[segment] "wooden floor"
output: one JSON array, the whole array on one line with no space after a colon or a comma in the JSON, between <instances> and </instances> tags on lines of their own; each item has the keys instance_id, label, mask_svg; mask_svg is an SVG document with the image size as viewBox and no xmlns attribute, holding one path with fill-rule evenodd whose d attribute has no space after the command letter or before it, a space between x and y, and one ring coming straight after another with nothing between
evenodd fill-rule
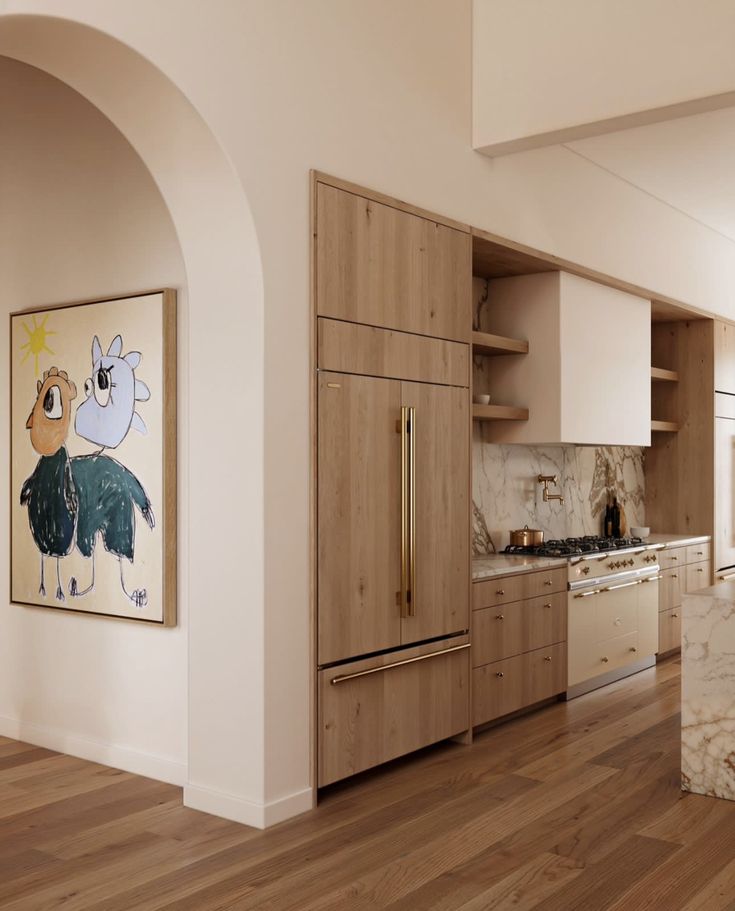
<instances>
[{"instance_id":1,"label":"wooden floor","mask_svg":"<svg viewBox=\"0 0 735 911\"><path fill-rule=\"evenodd\" d=\"M679 792L679 662L675 660L567 704L561 703L477 736L472 748L449 743L327 791L316 811L262 833L182 808L177 788L0 738L0 908L4 911L62 908L68 911L291 909L295 911L363 909L542 909L546 911L624 911L735 908L735 804Z\"/></svg>"}]
</instances>

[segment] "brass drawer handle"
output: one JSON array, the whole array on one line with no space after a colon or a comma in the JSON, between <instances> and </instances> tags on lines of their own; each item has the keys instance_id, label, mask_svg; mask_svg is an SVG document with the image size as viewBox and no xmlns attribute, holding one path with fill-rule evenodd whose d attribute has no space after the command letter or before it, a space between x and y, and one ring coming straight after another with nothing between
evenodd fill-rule
<instances>
[{"instance_id":1,"label":"brass drawer handle","mask_svg":"<svg viewBox=\"0 0 735 911\"><path fill-rule=\"evenodd\" d=\"M700 573L701 573L705 571L701 568L697 568L697 572Z\"/></svg>"},{"instance_id":2,"label":"brass drawer handle","mask_svg":"<svg viewBox=\"0 0 735 911\"><path fill-rule=\"evenodd\" d=\"M678 559L678 557L673 555L669 558L673 561L677 561Z\"/></svg>"},{"instance_id":3,"label":"brass drawer handle","mask_svg":"<svg viewBox=\"0 0 735 911\"><path fill-rule=\"evenodd\" d=\"M547 609L551 609L552 608L552 604L550 603L546 603L542 606Z\"/></svg>"},{"instance_id":4,"label":"brass drawer handle","mask_svg":"<svg viewBox=\"0 0 735 911\"><path fill-rule=\"evenodd\" d=\"M704 554L704 552L700 551L699 552L695 552L695 555L703 556Z\"/></svg>"},{"instance_id":5,"label":"brass drawer handle","mask_svg":"<svg viewBox=\"0 0 735 911\"><path fill-rule=\"evenodd\" d=\"M603 663L608 663L609 660L608 657L602 657L602 659L601 659Z\"/></svg>"},{"instance_id":6,"label":"brass drawer handle","mask_svg":"<svg viewBox=\"0 0 735 911\"><path fill-rule=\"evenodd\" d=\"M630 647L630 651L634 653L637 652L637 647Z\"/></svg>"},{"instance_id":7,"label":"brass drawer handle","mask_svg":"<svg viewBox=\"0 0 735 911\"><path fill-rule=\"evenodd\" d=\"M470 648L470 643L466 643L461 645L451 647L427 654L395 662L378 667L343 675L339 675L331 679L331 685L336 685L354 679L362 677L418 662L424 660Z\"/></svg>"},{"instance_id":8,"label":"brass drawer handle","mask_svg":"<svg viewBox=\"0 0 735 911\"><path fill-rule=\"evenodd\" d=\"M678 618L678 613L672 613L672 618Z\"/></svg>"},{"instance_id":9,"label":"brass drawer handle","mask_svg":"<svg viewBox=\"0 0 735 911\"><path fill-rule=\"evenodd\" d=\"M504 673L502 671L500 672L496 672L496 677L498 678L502 678L504 677Z\"/></svg>"},{"instance_id":10,"label":"brass drawer handle","mask_svg":"<svg viewBox=\"0 0 735 911\"><path fill-rule=\"evenodd\" d=\"M501 614L500 615L496 615L495 619L498 620L502 621L506 618L503 617L505 616Z\"/></svg>"},{"instance_id":11,"label":"brass drawer handle","mask_svg":"<svg viewBox=\"0 0 735 911\"><path fill-rule=\"evenodd\" d=\"M496 591L496 595L501 596L505 594L505 591L501 589Z\"/></svg>"},{"instance_id":12,"label":"brass drawer handle","mask_svg":"<svg viewBox=\"0 0 735 911\"><path fill-rule=\"evenodd\" d=\"M544 656L544 660L547 662L551 662L552 660L553 659L549 656Z\"/></svg>"},{"instance_id":13,"label":"brass drawer handle","mask_svg":"<svg viewBox=\"0 0 735 911\"><path fill-rule=\"evenodd\" d=\"M552 580L545 580L544 585L551 587L553 583Z\"/></svg>"},{"instance_id":14,"label":"brass drawer handle","mask_svg":"<svg viewBox=\"0 0 735 911\"><path fill-rule=\"evenodd\" d=\"M672 574L671 578L674 579L678 579L678 574Z\"/></svg>"}]
</instances>

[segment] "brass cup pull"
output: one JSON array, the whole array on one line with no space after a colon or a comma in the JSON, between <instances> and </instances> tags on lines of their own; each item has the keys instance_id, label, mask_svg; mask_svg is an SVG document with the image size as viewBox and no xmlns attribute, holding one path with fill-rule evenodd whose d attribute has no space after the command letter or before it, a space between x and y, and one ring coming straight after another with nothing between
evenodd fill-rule
<instances>
[{"instance_id":1,"label":"brass cup pull","mask_svg":"<svg viewBox=\"0 0 735 911\"><path fill-rule=\"evenodd\" d=\"M672 574L672 578L674 579L678 579L678 574Z\"/></svg>"},{"instance_id":2,"label":"brass cup pull","mask_svg":"<svg viewBox=\"0 0 735 911\"><path fill-rule=\"evenodd\" d=\"M547 609L551 609L552 608L552 604L550 603L546 603L542 606Z\"/></svg>"},{"instance_id":3,"label":"brass cup pull","mask_svg":"<svg viewBox=\"0 0 735 911\"><path fill-rule=\"evenodd\" d=\"M495 619L498 620L503 621L504 619L504 615L500 614L501 615L496 615Z\"/></svg>"},{"instance_id":4,"label":"brass cup pull","mask_svg":"<svg viewBox=\"0 0 735 911\"><path fill-rule=\"evenodd\" d=\"M630 651L634 653L637 652L637 647L630 647Z\"/></svg>"},{"instance_id":5,"label":"brass cup pull","mask_svg":"<svg viewBox=\"0 0 735 911\"><path fill-rule=\"evenodd\" d=\"M608 663L609 660L608 657L602 657L602 659L601 659L603 663Z\"/></svg>"},{"instance_id":6,"label":"brass cup pull","mask_svg":"<svg viewBox=\"0 0 735 911\"><path fill-rule=\"evenodd\" d=\"M547 662L551 662L552 658L549 656L544 656L544 660Z\"/></svg>"},{"instance_id":7,"label":"brass cup pull","mask_svg":"<svg viewBox=\"0 0 735 911\"><path fill-rule=\"evenodd\" d=\"M704 552L700 551L695 553L697 554L695 555L703 556L704 554Z\"/></svg>"},{"instance_id":8,"label":"brass cup pull","mask_svg":"<svg viewBox=\"0 0 735 911\"><path fill-rule=\"evenodd\" d=\"M506 592L502 589L496 591L496 595L501 596L503 596L505 593Z\"/></svg>"},{"instance_id":9,"label":"brass cup pull","mask_svg":"<svg viewBox=\"0 0 735 911\"><path fill-rule=\"evenodd\" d=\"M672 555L670 559L673 561L677 561L679 557Z\"/></svg>"},{"instance_id":10,"label":"brass cup pull","mask_svg":"<svg viewBox=\"0 0 735 911\"><path fill-rule=\"evenodd\" d=\"M552 581L550 580L546 580L544 583L545 585L550 587L552 585Z\"/></svg>"},{"instance_id":11,"label":"brass cup pull","mask_svg":"<svg viewBox=\"0 0 735 911\"><path fill-rule=\"evenodd\" d=\"M678 613L672 613L672 617L674 618L678 618Z\"/></svg>"},{"instance_id":12,"label":"brass cup pull","mask_svg":"<svg viewBox=\"0 0 735 911\"><path fill-rule=\"evenodd\" d=\"M501 678L505 677L504 676L504 673L502 672L496 672L496 677Z\"/></svg>"},{"instance_id":13,"label":"brass cup pull","mask_svg":"<svg viewBox=\"0 0 735 911\"><path fill-rule=\"evenodd\" d=\"M701 573L705 571L701 568L697 568L697 572L700 573Z\"/></svg>"}]
</instances>

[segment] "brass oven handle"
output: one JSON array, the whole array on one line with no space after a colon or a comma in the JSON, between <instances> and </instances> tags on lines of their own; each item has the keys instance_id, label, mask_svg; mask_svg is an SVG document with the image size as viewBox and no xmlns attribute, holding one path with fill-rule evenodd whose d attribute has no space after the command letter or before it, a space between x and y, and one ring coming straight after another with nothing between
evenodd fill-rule
<instances>
[{"instance_id":1,"label":"brass oven handle","mask_svg":"<svg viewBox=\"0 0 735 911\"><path fill-rule=\"evenodd\" d=\"M416 409L412 405L409 409L409 463L410 485L409 530L409 592L408 615L412 617L416 615Z\"/></svg>"},{"instance_id":2,"label":"brass oven handle","mask_svg":"<svg viewBox=\"0 0 735 911\"><path fill-rule=\"evenodd\" d=\"M339 675L331 679L331 685L336 685L354 679L385 671L417 662L470 648L470 643L466 643L461 645L451 647L427 654L391 663L377 667L349 674Z\"/></svg>"},{"instance_id":3,"label":"brass oven handle","mask_svg":"<svg viewBox=\"0 0 735 911\"><path fill-rule=\"evenodd\" d=\"M628 582L611 586L607 586L603 591L612 591L641 584L643 580L636 580Z\"/></svg>"},{"instance_id":4,"label":"brass oven handle","mask_svg":"<svg viewBox=\"0 0 735 911\"><path fill-rule=\"evenodd\" d=\"M408 617L409 605L409 576L408 567L409 555L409 476L408 433L409 407L401 406L400 432L401 436L401 580L400 603L400 614L402 618Z\"/></svg>"},{"instance_id":5,"label":"brass oven handle","mask_svg":"<svg viewBox=\"0 0 735 911\"><path fill-rule=\"evenodd\" d=\"M725 573L717 576L720 581L726 581L735 578L735 572L729 572L731 573Z\"/></svg>"},{"instance_id":6,"label":"brass oven handle","mask_svg":"<svg viewBox=\"0 0 735 911\"><path fill-rule=\"evenodd\" d=\"M577 593L573 595L575 599L585 598L590 596L597 595L603 593L606 589L593 589L593 590Z\"/></svg>"}]
</instances>

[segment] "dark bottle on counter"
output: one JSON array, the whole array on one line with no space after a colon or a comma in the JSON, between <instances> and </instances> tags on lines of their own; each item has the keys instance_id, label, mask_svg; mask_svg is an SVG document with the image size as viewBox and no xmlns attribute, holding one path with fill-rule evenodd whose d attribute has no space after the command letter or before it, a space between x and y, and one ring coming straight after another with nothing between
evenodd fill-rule
<instances>
[{"instance_id":1,"label":"dark bottle on counter","mask_svg":"<svg viewBox=\"0 0 735 911\"><path fill-rule=\"evenodd\" d=\"M621 517L620 508L617 501L617 496L613 500L612 511L612 537L619 538L621 534Z\"/></svg>"},{"instance_id":2,"label":"dark bottle on counter","mask_svg":"<svg viewBox=\"0 0 735 911\"><path fill-rule=\"evenodd\" d=\"M603 528L603 537L612 537L612 506L608 498L606 505Z\"/></svg>"}]
</instances>

